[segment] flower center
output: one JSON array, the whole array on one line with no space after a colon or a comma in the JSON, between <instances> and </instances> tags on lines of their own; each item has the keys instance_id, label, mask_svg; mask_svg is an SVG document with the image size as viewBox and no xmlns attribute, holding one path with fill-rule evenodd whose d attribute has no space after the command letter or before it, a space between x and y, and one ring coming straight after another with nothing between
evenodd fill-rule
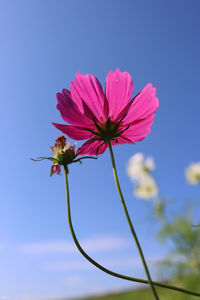
<instances>
[{"instance_id":1,"label":"flower center","mask_svg":"<svg viewBox=\"0 0 200 300\"><path fill-rule=\"evenodd\" d=\"M117 138L118 137L125 131L130 127L128 126L120 131L120 125L125 116L118 122L116 123L110 120L110 116L106 122L98 124L94 119L94 122L95 126L97 130L97 131L88 130L90 131L97 136L97 140L104 141L102 142L106 143L111 140L115 140L117 144L118 141Z\"/></svg>"},{"instance_id":2,"label":"flower center","mask_svg":"<svg viewBox=\"0 0 200 300\"><path fill-rule=\"evenodd\" d=\"M96 135L98 135L99 139L105 142L109 141L107 140L112 140L116 137L118 136L117 131L119 126L118 122L117 124L111 121L109 117L107 121L107 122L102 123L98 125L95 121L95 123L96 129L97 127L97 131Z\"/></svg>"}]
</instances>

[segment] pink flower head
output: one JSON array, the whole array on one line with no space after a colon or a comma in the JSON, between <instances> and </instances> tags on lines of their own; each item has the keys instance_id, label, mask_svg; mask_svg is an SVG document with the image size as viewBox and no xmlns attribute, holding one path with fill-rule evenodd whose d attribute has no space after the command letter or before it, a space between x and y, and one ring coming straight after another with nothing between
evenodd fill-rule
<instances>
[{"instance_id":1,"label":"pink flower head","mask_svg":"<svg viewBox=\"0 0 200 300\"><path fill-rule=\"evenodd\" d=\"M79 155L86 154L93 155L102 154L108 146L108 140L112 145L137 142L143 140L149 132L155 116L154 114L158 107L159 103L156 93L156 89L149 83L131 100L133 89L133 84L131 76L128 72L122 72L117 68L115 72L111 71L107 74L105 89L105 94L101 85L97 78L90 74L85 75L77 73L74 81L72 81L70 87L71 91L63 88L62 93L57 93L57 108L60 112L63 120L72 125L67 125L51 123L58 129L70 137L76 140L83 140L88 139L78 150Z\"/></svg>"}]
</instances>

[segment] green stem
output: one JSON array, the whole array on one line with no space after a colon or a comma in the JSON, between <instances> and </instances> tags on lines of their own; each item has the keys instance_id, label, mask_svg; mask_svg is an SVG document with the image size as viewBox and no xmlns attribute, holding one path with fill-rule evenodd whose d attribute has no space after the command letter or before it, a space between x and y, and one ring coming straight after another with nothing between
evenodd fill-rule
<instances>
[{"instance_id":1,"label":"green stem","mask_svg":"<svg viewBox=\"0 0 200 300\"><path fill-rule=\"evenodd\" d=\"M106 273L115 277L116 277L130 281L146 284L150 284L147 280L141 279L136 278L120 274L112 271L102 266L94 260L89 256L87 254L82 248L76 236L73 226L71 216L70 199L69 195L68 176L68 171L67 167L64 167L65 173L66 192L67 198L67 209L68 221L73 240L81 254L91 263L98 268ZM166 284L153 281L153 284L157 286L184 293L200 297L200 293L195 292L186 290L182 288L176 287L170 285L166 285Z\"/></svg>"},{"instance_id":2,"label":"green stem","mask_svg":"<svg viewBox=\"0 0 200 300\"><path fill-rule=\"evenodd\" d=\"M117 173L116 168L114 157L111 144L109 140L108 143L109 148L112 164L113 173L117 188L121 201L126 218L128 222L128 224L133 236L139 252L144 268L150 285L153 293L156 300L159 300L159 298L155 288L152 282L151 276L149 270L141 247L136 233L131 221L126 205L124 199L120 186Z\"/></svg>"}]
</instances>

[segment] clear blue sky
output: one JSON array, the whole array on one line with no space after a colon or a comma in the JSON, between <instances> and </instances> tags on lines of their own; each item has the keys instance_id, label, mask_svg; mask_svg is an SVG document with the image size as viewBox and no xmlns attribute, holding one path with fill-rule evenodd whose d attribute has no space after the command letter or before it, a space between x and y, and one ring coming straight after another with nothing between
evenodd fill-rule
<instances>
[{"instance_id":1,"label":"clear blue sky","mask_svg":"<svg viewBox=\"0 0 200 300\"><path fill-rule=\"evenodd\" d=\"M0 246L0 299L15 300L24 300L81 295L129 287L134 285L111 277L89 266L73 247L66 219L66 210L64 180L63 176L49 177L50 162L33 163L29 157L49 156L49 147L60 132L51 125L52 120L58 123L62 120L56 108L56 93L64 87L69 88L70 82L77 72L94 74L99 78L103 86L108 71L117 67L130 73L134 82L134 95L150 82L157 87L160 104L151 133L145 140L134 145L122 145L114 148L121 183L130 213L133 219L145 253L149 259L158 257L165 252L155 239L155 226L151 226L146 216L151 212L152 204L144 202L133 197L133 186L126 174L125 166L130 156L137 152L153 156L157 166L155 174L158 179L163 196L171 198L176 207L185 199L199 198L200 187L187 186L184 176L184 170L191 161L200 160L199 118L200 104L199 89L200 67L200 21L199 16L200 4L198 0L161 1L157 0L118 0L18 1L0 0L0 59L1 133ZM114 184L108 150L96 161L86 161L81 165L70 166L70 184L73 218L78 237L87 245L92 256L114 269L132 275L143 275L142 269L138 264L139 259L123 214Z\"/></svg>"}]
</instances>

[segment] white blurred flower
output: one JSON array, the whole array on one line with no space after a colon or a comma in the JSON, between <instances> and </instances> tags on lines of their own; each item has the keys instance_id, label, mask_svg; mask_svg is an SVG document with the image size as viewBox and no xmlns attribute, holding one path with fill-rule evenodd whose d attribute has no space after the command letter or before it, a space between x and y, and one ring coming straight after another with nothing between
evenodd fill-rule
<instances>
[{"instance_id":1,"label":"white blurred flower","mask_svg":"<svg viewBox=\"0 0 200 300\"><path fill-rule=\"evenodd\" d=\"M187 169L185 171L185 175L187 180L189 184L196 185L196 184L200 183L200 162L196 162L198 163L193 163L189 165Z\"/></svg>"},{"instance_id":2,"label":"white blurred flower","mask_svg":"<svg viewBox=\"0 0 200 300\"><path fill-rule=\"evenodd\" d=\"M143 177L135 186L134 191L135 196L142 199L146 200L157 196L158 194L158 188L154 179L150 176L145 176L147 177Z\"/></svg>"},{"instance_id":3,"label":"white blurred flower","mask_svg":"<svg viewBox=\"0 0 200 300\"><path fill-rule=\"evenodd\" d=\"M144 162L145 167L150 171L154 170L155 169L155 165L154 160L152 157L148 156Z\"/></svg>"},{"instance_id":4,"label":"white blurred flower","mask_svg":"<svg viewBox=\"0 0 200 300\"><path fill-rule=\"evenodd\" d=\"M145 159L143 154L141 153L137 153L131 157L128 162L127 167L127 171L128 175L132 180L136 180L140 179L149 175L149 174L155 167L154 161L152 157L150 157L150 156Z\"/></svg>"}]
</instances>

